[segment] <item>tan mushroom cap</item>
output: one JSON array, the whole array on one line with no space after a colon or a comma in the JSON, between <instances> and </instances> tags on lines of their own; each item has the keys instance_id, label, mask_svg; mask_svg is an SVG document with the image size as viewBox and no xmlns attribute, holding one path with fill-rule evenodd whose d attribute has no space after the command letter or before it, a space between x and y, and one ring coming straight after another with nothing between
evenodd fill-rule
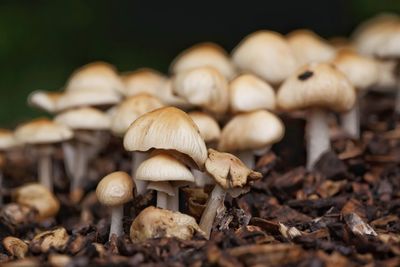
<instances>
[{"instance_id":1,"label":"tan mushroom cap","mask_svg":"<svg viewBox=\"0 0 400 267\"><path fill-rule=\"evenodd\" d=\"M133 192L132 192L135 187L133 180L127 173L121 171L117 171L109 174L103 178L98 184L96 190L96 194L97 198L101 204L108 206L115 206L122 205L132 200L133 196Z\"/></svg>"},{"instance_id":2,"label":"tan mushroom cap","mask_svg":"<svg viewBox=\"0 0 400 267\"><path fill-rule=\"evenodd\" d=\"M262 178L261 173L253 171L246 166L240 159L233 155L229 153L218 152L217 150L212 149L208 149L209 154L205 166L207 171L215 180L221 187L225 189L242 188L252 181Z\"/></svg>"},{"instance_id":3,"label":"tan mushroom cap","mask_svg":"<svg viewBox=\"0 0 400 267\"><path fill-rule=\"evenodd\" d=\"M58 99L56 109L58 111L74 108L85 106L91 106L112 105L118 103L122 99L119 93L113 91L109 91L93 90L84 89L75 91L66 92Z\"/></svg>"},{"instance_id":4,"label":"tan mushroom cap","mask_svg":"<svg viewBox=\"0 0 400 267\"><path fill-rule=\"evenodd\" d=\"M218 45L214 43L205 42L207 43L203 43L197 44L185 50L178 55L173 61L170 67L171 73L175 74L199 67L203 67L207 66L212 67L216 69L224 76L228 79L232 79L236 74L234 66L230 60L228 55L224 49Z\"/></svg>"},{"instance_id":5,"label":"tan mushroom cap","mask_svg":"<svg viewBox=\"0 0 400 267\"><path fill-rule=\"evenodd\" d=\"M72 129L87 130L104 130L109 129L111 124L109 116L105 113L97 109L89 107L83 107L75 109L68 110L56 116L54 120L58 123L65 125Z\"/></svg>"},{"instance_id":6,"label":"tan mushroom cap","mask_svg":"<svg viewBox=\"0 0 400 267\"><path fill-rule=\"evenodd\" d=\"M44 144L60 142L73 138L73 133L70 128L66 126L53 121L46 118L39 118L28 122L21 125L16 128L15 134L17 141L22 143L29 144Z\"/></svg>"},{"instance_id":7,"label":"tan mushroom cap","mask_svg":"<svg viewBox=\"0 0 400 267\"><path fill-rule=\"evenodd\" d=\"M8 150L15 147L19 145L18 141L16 139L13 131L8 129L4 129L0 128L0 151Z\"/></svg>"},{"instance_id":8,"label":"tan mushroom cap","mask_svg":"<svg viewBox=\"0 0 400 267\"><path fill-rule=\"evenodd\" d=\"M235 151L252 150L262 149L279 141L284 137L284 126L280 119L274 114L264 110L255 111L247 113L239 114L232 118L225 126L222 130L218 150L231 152Z\"/></svg>"},{"instance_id":9,"label":"tan mushroom cap","mask_svg":"<svg viewBox=\"0 0 400 267\"><path fill-rule=\"evenodd\" d=\"M353 107L356 98L355 89L342 72L337 69L332 65L324 63L314 63L302 67L285 81L278 90L277 97L278 106L284 110L294 110L312 108L323 108L332 110L338 112L344 112L349 110Z\"/></svg>"},{"instance_id":10,"label":"tan mushroom cap","mask_svg":"<svg viewBox=\"0 0 400 267\"><path fill-rule=\"evenodd\" d=\"M193 105L198 106L204 109L217 114L224 114L228 108L228 83L224 76L213 67L198 67L200 68L191 69L183 72L179 72L172 80L174 92Z\"/></svg>"},{"instance_id":11,"label":"tan mushroom cap","mask_svg":"<svg viewBox=\"0 0 400 267\"><path fill-rule=\"evenodd\" d=\"M122 82L114 66L110 64L103 62L94 62L83 66L76 70L70 77L67 83L65 90L70 91L90 90L97 91L122 92L124 91Z\"/></svg>"},{"instance_id":12,"label":"tan mushroom cap","mask_svg":"<svg viewBox=\"0 0 400 267\"><path fill-rule=\"evenodd\" d=\"M130 229L130 237L133 242L141 242L153 238L170 238L175 237L184 240L190 240L196 232L204 235L204 232L200 228L193 217L179 212L175 212L150 206L140 212L133 222Z\"/></svg>"},{"instance_id":13,"label":"tan mushroom cap","mask_svg":"<svg viewBox=\"0 0 400 267\"><path fill-rule=\"evenodd\" d=\"M291 49L284 37L278 33L270 31L258 31L245 37L233 51L232 55L233 61L241 71L253 73L272 84L279 84L295 71L297 66L297 62Z\"/></svg>"},{"instance_id":14,"label":"tan mushroom cap","mask_svg":"<svg viewBox=\"0 0 400 267\"><path fill-rule=\"evenodd\" d=\"M353 51L343 50L339 51L336 57L332 62L349 80L355 88L356 90L360 90L365 89L377 82L379 73L378 67L376 61L368 57L360 55Z\"/></svg>"},{"instance_id":15,"label":"tan mushroom cap","mask_svg":"<svg viewBox=\"0 0 400 267\"><path fill-rule=\"evenodd\" d=\"M260 109L274 110L276 106L276 98L274 89L267 83L263 80L251 74L244 74L237 77L230 83L229 88L229 103L231 112L235 113L252 111Z\"/></svg>"},{"instance_id":16,"label":"tan mushroom cap","mask_svg":"<svg viewBox=\"0 0 400 267\"><path fill-rule=\"evenodd\" d=\"M175 196L175 192L173 187L170 182L166 181L159 181L155 182L149 182L147 186L147 189L150 190L155 190L161 192L163 192L170 196Z\"/></svg>"},{"instance_id":17,"label":"tan mushroom cap","mask_svg":"<svg viewBox=\"0 0 400 267\"><path fill-rule=\"evenodd\" d=\"M50 218L56 215L60 208L60 204L56 197L44 186L40 184L34 183L29 183L31 184L26 184L16 189L13 193L13 198L17 203L21 205L26 205L35 208L38 212L38 220L44 220Z\"/></svg>"},{"instance_id":18,"label":"tan mushroom cap","mask_svg":"<svg viewBox=\"0 0 400 267\"><path fill-rule=\"evenodd\" d=\"M391 26L393 27L388 28L387 31L381 40L378 45L379 49L376 50L376 55L381 58L388 59L396 59L396 60L400 58L400 21L399 21L395 24Z\"/></svg>"},{"instance_id":19,"label":"tan mushroom cap","mask_svg":"<svg viewBox=\"0 0 400 267\"><path fill-rule=\"evenodd\" d=\"M124 73L120 76L125 86L125 91L122 93L127 96L133 96L137 94L143 93L147 93L152 95L157 96L163 88L168 79L165 75L155 70L147 68L143 68L130 72Z\"/></svg>"},{"instance_id":20,"label":"tan mushroom cap","mask_svg":"<svg viewBox=\"0 0 400 267\"><path fill-rule=\"evenodd\" d=\"M144 114L164 106L157 98L151 95L145 93L141 93L134 96L130 97L126 99L118 105L114 111L111 116L111 129L114 134L120 136L124 134L132 123L134 121L139 117Z\"/></svg>"},{"instance_id":21,"label":"tan mushroom cap","mask_svg":"<svg viewBox=\"0 0 400 267\"><path fill-rule=\"evenodd\" d=\"M143 115L133 122L127 131L124 137L124 146L127 151L147 151L153 148L176 151L186 155L194 161L198 168L202 169L207 158L207 152L205 144L199 132L198 128L190 117L183 111L173 107L165 107L150 112Z\"/></svg>"},{"instance_id":22,"label":"tan mushroom cap","mask_svg":"<svg viewBox=\"0 0 400 267\"><path fill-rule=\"evenodd\" d=\"M182 163L178 160L172 156L167 153L162 152L158 152L153 156L146 160L141 163L137 169L135 174L135 178L139 180L158 182L159 181L183 181L194 182L194 177L190 170Z\"/></svg>"},{"instance_id":23,"label":"tan mushroom cap","mask_svg":"<svg viewBox=\"0 0 400 267\"><path fill-rule=\"evenodd\" d=\"M332 60L335 56L336 52L333 46L332 46L325 40L313 32L309 30L304 29L300 29L292 32L287 35L287 40L289 45L292 49L298 63L299 67L309 63L318 62L327 62Z\"/></svg>"},{"instance_id":24,"label":"tan mushroom cap","mask_svg":"<svg viewBox=\"0 0 400 267\"><path fill-rule=\"evenodd\" d=\"M201 137L203 138L206 143L210 143L219 140L221 134L221 130L219 125L217 121L211 116L206 113L197 111L192 111L194 112L189 112L188 114L197 126L199 128Z\"/></svg>"},{"instance_id":25,"label":"tan mushroom cap","mask_svg":"<svg viewBox=\"0 0 400 267\"><path fill-rule=\"evenodd\" d=\"M60 92L50 92L42 91L38 90L40 91L35 91L31 93L28 97L28 105L30 106L39 108L50 113L58 112L57 111L57 103L60 98L63 94Z\"/></svg>"}]
</instances>

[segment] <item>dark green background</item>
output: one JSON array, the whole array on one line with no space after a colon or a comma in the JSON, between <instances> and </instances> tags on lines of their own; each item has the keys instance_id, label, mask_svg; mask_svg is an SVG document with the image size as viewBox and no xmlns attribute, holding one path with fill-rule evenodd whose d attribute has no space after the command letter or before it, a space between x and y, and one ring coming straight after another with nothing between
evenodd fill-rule
<instances>
[{"instance_id":1,"label":"dark green background","mask_svg":"<svg viewBox=\"0 0 400 267\"><path fill-rule=\"evenodd\" d=\"M285 33L298 27L309 27L325 37L349 34L356 24L366 18L381 11L400 12L400 0L384 1L361 0L353 1L284 1L243 1L232 3L232 1L118 1L80 1L76 0L66 1L6 1L0 0L0 127L11 127L24 120L40 114L26 106L26 98L29 92L37 89L56 90L62 87L69 74L77 67L94 60L104 60L116 65L121 72L145 66L152 67L165 72L169 63L176 53L192 44L202 41L215 41L229 50L245 35L255 30L265 28L279 31Z\"/></svg>"}]
</instances>

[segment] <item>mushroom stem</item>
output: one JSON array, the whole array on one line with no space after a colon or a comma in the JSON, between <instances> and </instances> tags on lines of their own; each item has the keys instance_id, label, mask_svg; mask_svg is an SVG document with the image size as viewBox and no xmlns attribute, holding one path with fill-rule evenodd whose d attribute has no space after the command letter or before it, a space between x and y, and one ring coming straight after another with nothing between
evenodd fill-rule
<instances>
[{"instance_id":1,"label":"mushroom stem","mask_svg":"<svg viewBox=\"0 0 400 267\"><path fill-rule=\"evenodd\" d=\"M326 112L320 109L313 109L309 114L307 125L307 147L308 151L307 165L307 169L310 170L314 167L314 165L323 153L324 153L330 149L329 128L327 123Z\"/></svg>"},{"instance_id":2,"label":"mushroom stem","mask_svg":"<svg viewBox=\"0 0 400 267\"><path fill-rule=\"evenodd\" d=\"M168 196L165 192L157 191L157 207L165 209L167 209L168 205Z\"/></svg>"},{"instance_id":3,"label":"mushroom stem","mask_svg":"<svg viewBox=\"0 0 400 267\"><path fill-rule=\"evenodd\" d=\"M214 180L212 179L208 173L204 172L202 172L196 169L192 169L192 173L195 178L195 183L197 187L203 187L207 185L214 184Z\"/></svg>"},{"instance_id":4,"label":"mushroom stem","mask_svg":"<svg viewBox=\"0 0 400 267\"><path fill-rule=\"evenodd\" d=\"M199 226L205 232L207 240L208 239L209 239L215 217L217 213L218 207L219 209L222 205L223 206L226 193L227 192L217 184L216 184L210 196L205 209L202 215Z\"/></svg>"},{"instance_id":5,"label":"mushroom stem","mask_svg":"<svg viewBox=\"0 0 400 267\"><path fill-rule=\"evenodd\" d=\"M342 126L344 130L351 138L358 139L360 138L360 125L359 106L359 102L357 101L354 106L351 110L341 115L342 122Z\"/></svg>"},{"instance_id":6,"label":"mushroom stem","mask_svg":"<svg viewBox=\"0 0 400 267\"><path fill-rule=\"evenodd\" d=\"M64 158L64 163L66 171L68 176L71 180L73 179L73 175L75 168L75 159L76 155L75 150L73 146L70 142L67 141L62 143L62 147Z\"/></svg>"},{"instance_id":7,"label":"mushroom stem","mask_svg":"<svg viewBox=\"0 0 400 267\"><path fill-rule=\"evenodd\" d=\"M135 183L137 196L138 195L142 195L146 192L147 184L149 184L145 181L136 179L135 174L136 171L138 167L141 163L147 159L147 154L142 152L138 152L136 151L132 153L132 165L131 176L132 176Z\"/></svg>"},{"instance_id":8,"label":"mushroom stem","mask_svg":"<svg viewBox=\"0 0 400 267\"><path fill-rule=\"evenodd\" d=\"M74 164L75 169L74 172L73 178L71 182L71 186L70 190L71 198L72 202L75 203L79 202L83 194L82 184L82 180L83 180L87 172L88 163L88 159L87 150L85 145L83 142L79 141L76 147L77 154L76 158L76 162Z\"/></svg>"},{"instance_id":9,"label":"mushroom stem","mask_svg":"<svg viewBox=\"0 0 400 267\"><path fill-rule=\"evenodd\" d=\"M52 172L52 163L51 156L50 152L46 151L42 151L39 156L38 169L39 182L44 186L49 189L49 191L53 192L53 186L51 174Z\"/></svg>"},{"instance_id":10,"label":"mushroom stem","mask_svg":"<svg viewBox=\"0 0 400 267\"><path fill-rule=\"evenodd\" d=\"M174 192L174 196L168 196L168 209L172 211L179 211L179 188L178 186L174 186L173 188Z\"/></svg>"},{"instance_id":11,"label":"mushroom stem","mask_svg":"<svg viewBox=\"0 0 400 267\"><path fill-rule=\"evenodd\" d=\"M254 169L255 165L255 161L253 151L249 150L245 150L243 151L239 151L237 154L238 158L250 169Z\"/></svg>"},{"instance_id":12,"label":"mushroom stem","mask_svg":"<svg viewBox=\"0 0 400 267\"><path fill-rule=\"evenodd\" d=\"M117 237L121 235L123 230L122 219L123 221L123 205L119 205L119 206L112 207L111 222L109 238L110 240L112 236L114 233Z\"/></svg>"}]
</instances>

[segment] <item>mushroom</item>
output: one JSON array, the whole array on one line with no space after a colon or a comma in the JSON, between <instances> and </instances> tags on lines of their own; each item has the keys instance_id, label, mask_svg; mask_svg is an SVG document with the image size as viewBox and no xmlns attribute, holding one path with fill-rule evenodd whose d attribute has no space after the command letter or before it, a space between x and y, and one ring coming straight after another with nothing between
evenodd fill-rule
<instances>
[{"instance_id":1,"label":"mushroom","mask_svg":"<svg viewBox=\"0 0 400 267\"><path fill-rule=\"evenodd\" d=\"M236 157L232 154L219 152L213 149L208 149L209 154L205 164L207 172L214 178L216 183L214 188L211 193L205 209L201 218L199 226L205 232L207 240L210 236L212 227L218 208L224 205L224 201L226 193L230 193L234 197L236 197L245 191L245 187L252 181L259 179L263 176L261 174L250 169Z\"/></svg>"},{"instance_id":2,"label":"mushroom","mask_svg":"<svg viewBox=\"0 0 400 267\"><path fill-rule=\"evenodd\" d=\"M65 141L71 139L73 136L73 132L68 127L45 118L40 118L21 125L16 129L15 134L17 141L25 144L34 146L39 158L38 167L38 174L40 183L45 186L51 191L53 190L52 175L52 165L51 158L53 151L53 144Z\"/></svg>"},{"instance_id":3,"label":"mushroom","mask_svg":"<svg viewBox=\"0 0 400 267\"><path fill-rule=\"evenodd\" d=\"M342 114L341 116L343 129L353 138L358 139L360 138L360 123L359 102L363 92L369 87L377 82L379 73L376 62L372 59L365 56L362 56L353 51L345 50L340 50L333 62L333 63L349 80L355 88L357 95L356 101L352 109L348 112Z\"/></svg>"},{"instance_id":4,"label":"mushroom","mask_svg":"<svg viewBox=\"0 0 400 267\"><path fill-rule=\"evenodd\" d=\"M75 157L75 161L73 165L74 169L70 170L72 177L70 188L71 199L73 203L78 203L83 195L82 182L87 174L87 170L90 159L98 153L105 142L104 137L104 132L110 128L110 120L109 116L101 111L90 107L83 107L69 110L59 114L55 117L55 121L74 130L74 135L76 143L73 147ZM91 155L91 147L95 147L92 153L95 155Z\"/></svg>"},{"instance_id":5,"label":"mushroom","mask_svg":"<svg viewBox=\"0 0 400 267\"><path fill-rule=\"evenodd\" d=\"M161 209L150 206L140 212L133 222L130 228L130 237L133 242L142 242L152 238L178 238L184 240L190 240L196 232L204 236L203 232L200 228L193 217L179 212L174 212L169 210Z\"/></svg>"},{"instance_id":6,"label":"mushroom","mask_svg":"<svg viewBox=\"0 0 400 267\"><path fill-rule=\"evenodd\" d=\"M277 94L277 99L278 105L282 110L289 111L301 109L309 109L307 120L307 137L308 151L307 168L310 170L323 153L330 149L329 131L327 123L327 110L332 110L338 112L345 112L350 110L353 106L355 102L356 96L354 88L344 74L331 65L324 63L312 63L301 68L288 78L280 87Z\"/></svg>"},{"instance_id":7,"label":"mushroom","mask_svg":"<svg viewBox=\"0 0 400 267\"><path fill-rule=\"evenodd\" d=\"M207 66L215 68L217 70L229 80L235 77L236 73L234 66L230 60L226 52L223 48L216 44L207 42L208 43L200 43L193 46L185 50L178 55L173 61L170 66L170 73L175 74L199 67L203 67Z\"/></svg>"},{"instance_id":8,"label":"mushroom","mask_svg":"<svg viewBox=\"0 0 400 267\"><path fill-rule=\"evenodd\" d=\"M293 53L285 38L279 33L271 31L257 31L245 37L233 51L232 56L233 61L239 69L245 72L249 72L255 74L273 85L279 84L295 71L297 63Z\"/></svg>"},{"instance_id":9,"label":"mushroom","mask_svg":"<svg viewBox=\"0 0 400 267\"><path fill-rule=\"evenodd\" d=\"M133 199L133 192L135 185L131 177L127 173L118 171L120 172L114 172L106 176L101 180L97 186L96 191L97 198L100 203L111 208L112 215L111 216L111 222L109 238L111 239L112 235L120 236L123 231L122 225L123 213L123 205Z\"/></svg>"},{"instance_id":10,"label":"mushroom","mask_svg":"<svg viewBox=\"0 0 400 267\"><path fill-rule=\"evenodd\" d=\"M2 243L5 250L12 256L18 259L24 259L29 250L28 244L22 240L18 238L12 236L8 236L3 239Z\"/></svg>"},{"instance_id":11,"label":"mushroom","mask_svg":"<svg viewBox=\"0 0 400 267\"><path fill-rule=\"evenodd\" d=\"M52 192L48 190L48 188L40 184L34 183L29 183L15 189L12 195L15 202L21 205L25 205L34 208L38 211L37 219L41 221L56 216L60 208L60 204L59 202Z\"/></svg>"},{"instance_id":12,"label":"mushroom","mask_svg":"<svg viewBox=\"0 0 400 267\"><path fill-rule=\"evenodd\" d=\"M273 144L280 141L284 134L284 126L280 119L272 113L265 110L260 110L251 112L238 114L227 123L222 130L220 141L217 148L222 151L237 152L238 157L250 168L253 169L255 164L254 153L261 152L265 153L265 150L268 149Z\"/></svg>"},{"instance_id":13,"label":"mushroom","mask_svg":"<svg viewBox=\"0 0 400 267\"><path fill-rule=\"evenodd\" d=\"M322 38L313 32L309 30L304 29L300 29L292 32L287 35L287 39L288 43L292 50L298 63L298 67L311 63L326 62L331 61L335 56L336 52L334 47L327 41Z\"/></svg>"},{"instance_id":14,"label":"mushroom","mask_svg":"<svg viewBox=\"0 0 400 267\"><path fill-rule=\"evenodd\" d=\"M29 94L28 99L28 105L34 107L38 108L45 111L49 113L53 113L57 112L57 103L62 94L61 92L48 92L39 90L33 92Z\"/></svg>"},{"instance_id":15,"label":"mushroom","mask_svg":"<svg viewBox=\"0 0 400 267\"><path fill-rule=\"evenodd\" d=\"M175 158L167 153L162 151L154 151L157 153L141 163L136 171L135 176L137 180L148 181L154 183L162 182L162 190L157 190L157 207L164 208L164 209L169 208L175 211L179 210L179 184L175 184L172 182L194 182L194 178L191 172L185 165ZM171 183L169 187L172 187L173 191L168 190L168 185L164 183ZM166 197L169 192L170 198ZM155 188L154 185L150 188Z\"/></svg>"},{"instance_id":16,"label":"mushroom","mask_svg":"<svg viewBox=\"0 0 400 267\"><path fill-rule=\"evenodd\" d=\"M4 185L3 181L4 177L3 171L6 159L6 155L5 154L9 151L10 151L19 145L14 135L14 132L10 130L6 129L0 129L0 207L2 206L3 202L3 195Z\"/></svg>"}]
</instances>

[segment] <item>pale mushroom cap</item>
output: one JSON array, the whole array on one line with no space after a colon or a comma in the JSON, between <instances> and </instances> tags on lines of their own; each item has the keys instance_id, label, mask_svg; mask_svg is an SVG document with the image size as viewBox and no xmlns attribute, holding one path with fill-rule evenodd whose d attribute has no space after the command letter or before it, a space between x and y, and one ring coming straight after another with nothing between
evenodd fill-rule
<instances>
[{"instance_id":1,"label":"pale mushroom cap","mask_svg":"<svg viewBox=\"0 0 400 267\"><path fill-rule=\"evenodd\" d=\"M174 150L186 155L192 159L201 170L207 157L207 152L205 144L199 132L198 128L193 121L185 112L173 107L165 107L150 112L143 115L134 121L128 129L124 137L124 146L127 151L147 151L153 148L169 150Z\"/></svg>"},{"instance_id":2,"label":"pale mushroom cap","mask_svg":"<svg viewBox=\"0 0 400 267\"><path fill-rule=\"evenodd\" d=\"M254 150L263 148L266 146L271 145L281 140L284 135L284 126L280 119L274 114L264 110L255 111L247 113L239 114L232 118L225 126L222 130L218 149L222 151L227 151L234 152L232 151Z\"/></svg>"},{"instance_id":3,"label":"pale mushroom cap","mask_svg":"<svg viewBox=\"0 0 400 267\"><path fill-rule=\"evenodd\" d=\"M302 29L291 32L287 35L287 39L288 43L292 50L296 58L299 67L309 63L318 62L327 62L332 60L335 56L335 49L325 40L313 32L309 30Z\"/></svg>"},{"instance_id":4,"label":"pale mushroom cap","mask_svg":"<svg viewBox=\"0 0 400 267\"><path fill-rule=\"evenodd\" d=\"M251 74L244 74L239 76L232 80L229 86L229 103L231 112L235 113L252 111L260 109L274 110L276 105L276 98L274 89L267 83L263 80Z\"/></svg>"},{"instance_id":5,"label":"pale mushroom cap","mask_svg":"<svg viewBox=\"0 0 400 267\"><path fill-rule=\"evenodd\" d=\"M0 127L0 150L5 151L3 150L8 150L15 147L19 145L18 142L15 137L14 132L8 129L1 129Z\"/></svg>"},{"instance_id":6,"label":"pale mushroom cap","mask_svg":"<svg viewBox=\"0 0 400 267\"><path fill-rule=\"evenodd\" d=\"M150 206L140 212L133 222L130 229L130 237L133 242L139 242L154 238L162 238L164 237L169 238L173 237L185 240L191 239L196 232L204 234L196 222L194 218L188 215L177 212L161 209Z\"/></svg>"},{"instance_id":7,"label":"pale mushroom cap","mask_svg":"<svg viewBox=\"0 0 400 267\"><path fill-rule=\"evenodd\" d=\"M336 57L333 61L333 63L349 80L352 83L356 90L360 90L365 89L377 82L379 73L378 67L376 61L368 57L360 55L353 51L345 50L339 51Z\"/></svg>"},{"instance_id":8,"label":"pale mushroom cap","mask_svg":"<svg viewBox=\"0 0 400 267\"><path fill-rule=\"evenodd\" d=\"M226 189L241 188L247 185L251 181L259 179L262 177L261 173L256 172L248 168L240 159L233 155L228 153L219 152L213 149L208 149L209 155L205 165L207 171L215 180L222 188Z\"/></svg>"},{"instance_id":9,"label":"pale mushroom cap","mask_svg":"<svg viewBox=\"0 0 400 267\"><path fill-rule=\"evenodd\" d=\"M114 172L106 176L101 180L97 186L96 191L96 195L100 203L107 206L117 206L122 205L132 200L133 196L132 192L135 187L133 180L128 174L124 172L118 171L119 172Z\"/></svg>"},{"instance_id":10,"label":"pale mushroom cap","mask_svg":"<svg viewBox=\"0 0 400 267\"><path fill-rule=\"evenodd\" d=\"M39 118L23 124L17 127L15 131L15 136L18 142L29 144L44 144L60 142L73 138L73 133L70 128L66 126L45 118Z\"/></svg>"},{"instance_id":11,"label":"pale mushroom cap","mask_svg":"<svg viewBox=\"0 0 400 267\"><path fill-rule=\"evenodd\" d=\"M302 67L285 81L278 90L277 97L277 102L279 107L284 110L294 110L312 108L323 108L332 110L338 112L344 112L349 110L353 107L356 98L355 89L344 74L332 65L324 63L314 63Z\"/></svg>"},{"instance_id":12,"label":"pale mushroom cap","mask_svg":"<svg viewBox=\"0 0 400 267\"><path fill-rule=\"evenodd\" d=\"M62 92L55 92L37 91L33 91L28 97L28 105L30 106L39 108L50 113L53 113L57 111L57 103L58 99L62 96Z\"/></svg>"},{"instance_id":13,"label":"pale mushroom cap","mask_svg":"<svg viewBox=\"0 0 400 267\"><path fill-rule=\"evenodd\" d=\"M194 182L194 177L190 170L182 163L178 160L169 154L160 152L146 160L141 163L137 169L135 174L135 178L139 180L150 181L156 182L159 181L183 181Z\"/></svg>"},{"instance_id":14,"label":"pale mushroom cap","mask_svg":"<svg viewBox=\"0 0 400 267\"><path fill-rule=\"evenodd\" d=\"M228 84L226 79L215 68L209 67L198 67L200 68L191 69L183 72L179 72L173 79L173 88L174 92L192 104L217 114L224 114L228 108Z\"/></svg>"},{"instance_id":15,"label":"pale mushroom cap","mask_svg":"<svg viewBox=\"0 0 400 267\"><path fill-rule=\"evenodd\" d=\"M376 83L373 89L386 90L393 90L395 87L397 83L397 78L395 73L396 65L397 65L396 61L384 60L377 60L378 72L378 78Z\"/></svg>"},{"instance_id":16,"label":"pale mushroom cap","mask_svg":"<svg viewBox=\"0 0 400 267\"><path fill-rule=\"evenodd\" d=\"M385 35L379 43L379 45L378 43L379 49L377 49L376 54L379 57L387 59L396 59L400 58L400 21L398 21L398 22L388 29Z\"/></svg>"},{"instance_id":17,"label":"pale mushroom cap","mask_svg":"<svg viewBox=\"0 0 400 267\"><path fill-rule=\"evenodd\" d=\"M232 55L233 61L241 71L253 73L272 84L279 84L296 70L297 62L291 49L284 37L278 33L270 31L259 31L246 36L233 51Z\"/></svg>"},{"instance_id":18,"label":"pale mushroom cap","mask_svg":"<svg viewBox=\"0 0 400 267\"><path fill-rule=\"evenodd\" d=\"M119 136L124 135L128 128L137 118L146 113L165 106L157 98L145 93L141 93L134 96L130 97L126 99L117 106L111 117L111 129L113 133Z\"/></svg>"},{"instance_id":19,"label":"pale mushroom cap","mask_svg":"<svg viewBox=\"0 0 400 267\"><path fill-rule=\"evenodd\" d=\"M114 66L110 64L103 62L94 62L83 66L75 71L71 76L68 81L65 90L68 91L93 90L94 91L105 91L116 92L114 91L122 92L124 91L122 82Z\"/></svg>"},{"instance_id":20,"label":"pale mushroom cap","mask_svg":"<svg viewBox=\"0 0 400 267\"><path fill-rule=\"evenodd\" d=\"M89 107L84 107L65 111L57 115L54 120L58 123L65 125L72 129L87 130L105 130L110 128L110 120L109 116L105 113L97 109Z\"/></svg>"},{"instance_id":21,"label":"pale mushroom cap","mask_svg":"<svg viewBox=\"0 0 400 267\"><path fill-rule=\"evenodd\" d=\"M131 72L125 73L121 76L121 78L125 86L124 95L129 96L133 96L137 94L143 93L147 93L152 95L157 96L163 88L164 85L167 81L167 77L161 73L155 70L147 68L142 68Z\"/></svg>"},{"instance_id":22,"label":"pale mushroom cap","mask_svg":"<svg viewBox=\"0 0 400 267\"><path fill-rule=\"evenodd\" d=\"M203 138L206 143L214 142L219 140L221 132L220 126L219 126L217 121L211 116L206 113L197 111L192 111L194 112L189 112L188 114L197 126L199 128L201 137Z\"/></svg>"},{"instance_id":23,"label":"pale mushroom cap","mask_svg":"<svg viewBox=\"0 0 400 267\"><path fill-rule=\"evenodd\" d=\"M91 90L81 90L66 92L58 99L57 103L56 110L63 110L68 109L85 106L93 106L108 105L112 105L117 103L121 101L121 96L117 92L111 91Z\"/></svg>"},{"instance_id":24,"label":"pale mushroom cap","mask_svg":"<svg viewBox=\"0 0 400 267\"><path fill-rule=\"evenodd\" d=\"M39 219L43 220L54 216L57 214L60 208L60 204L56 197L44 186L40 184L34 183L29 183L31 184L26 184L16 189L13 194L13 198L18 204L25 205L35 208L39 214Z\"/></svg>"},{"instance_id":25,"label":"pale mushroom cap","mask_svg":"<svg viewBox=\"0 0 400 267\"><path fill-rule=\"evenodd\" d=\"M174 60L171 65L170 68L171 73L175 74L177 73L186 71L195 68L208 66L216 69L229 80L233 78L236 74L235 69L226 52L223 48L218 45L214 43L200 43L189 48L180 53Z\"/></svg>"},{"instance_id":26,"label":"pale mushroom cap","mask_svg":"<svg viewBox=\"0 0 400 267\"><path fill-rule=\"evenodd\" d=\"M163 192L169 195L170 196L175 196L175 194L173 186L167 181L159 181L155 182L149 182L147 186L147 189L150 190L155 190L159 192Z\"/></svg>"}]
</instances>

